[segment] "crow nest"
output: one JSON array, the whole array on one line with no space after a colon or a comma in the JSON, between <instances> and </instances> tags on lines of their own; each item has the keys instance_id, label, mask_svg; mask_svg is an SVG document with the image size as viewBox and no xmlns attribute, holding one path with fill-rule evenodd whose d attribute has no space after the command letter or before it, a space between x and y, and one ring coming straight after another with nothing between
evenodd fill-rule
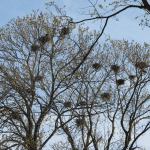
<instances>
[{"instance_id":1,"label":"crow nest","mask_svg":"<svg viewBox=\"0 0 150 150\"><path fill-rule=\"evenodd\" d=\"M35 52L39 50L40 46L39 46L35 44L34 43L31 47L31 51Z\"/></svg>"},{"instance_id":2,"label":"crow nest","mask_svg":"<svg viewBox=\"0 0 150 150\"><path fill-rule=\"evenodd\" d=\"M15 111L11 113L11 117L16 120L19 120L20 118L19 113Z\"/></svg>"},{"instance_id":3,"label":"crow nest","mask_svg":"<svg viewBox=\"0 0 150 150\"><path fill-rule=\"evenodd\" d=\"M110 100L110 94L108 93L104 93L102 94L101 95L102 99L106 100Z\"/></svg>"},{"instance_id":4,"label":"crow nest","mask_svg":"<svg viewBox=\"0 0 150 150\"><path fill-rule=\"evenodd\" d=\"M45 43L50 41L51 38L50 38L49 34L45 34L47 35L41 37L38 39L40 43L44 45Z\"/></svg>"},{"instance_id":5,"label":"crow nest","mask_svg":"<svg viewBox=\"0 0 150 150\"><path fill-rule=\"evenodd\" d=\"M111 71L112 69L116 74L118 72L120 67L116 65L112 65L111 67Z\"/></svg>"},{"instance_id":6,"label":"crow nest","mask_svg":"<svg viewBox=\"0 0 150 150\"><path fill-rule=\"evenodd\" d=\"M36 76L35 79L35 81L40 82L38 81L42 81L43 77L44 76Z\"/></svg>"},{"instance_id":7,"label":"crow nest","mask_svg":"<svg viewBox=\"0 0 150 150\"><path fill-rule=\"evenodd\" d=\"M64 107L65 107L68 108L66 107L71 107L72 103L70 101L66 101L65 103L64 101Z\"/></svg>"},{"instance_id":8,"label":"crow nest","mask_svg":"<svg viewBox=\"0 0 150 150\"><path fill-rule=\"evenodd\" d=\"M137 62L135 65L136 68L143 69L147 67L148 67L146 63L147 62Z\"/></svg>"},{"instance_id":9,"label":"crow nest","mask_svg":"<svg viewBox=\"0 0 150 150\"><path fill-rule=\"evenodd\" d=\"M116 81L117 85L124 85L125 81L124 79L120 79Z\"/></svg>"},{"instance_id":10,"label":"crow nest","mask_svg":"<svg viewBox=\"0 0 150 150\"><path fill-rule=\"evenodd\" d=\"M137 76L134 75L129 75L129 79L132 80Z\"/></svg>"},{"instance_id":11,"label":"crow nest","mask_svg":"<svg viewBox=\"0 0 150 150\"><path fill-rule=\"evenodd\" d=\"M69 34L69 27L65 28L67 27L63 27L61 30L61 31L60 35L63 36Z\"/></svg>"},{"instance_id":12,"label":"crow nest","mask_svg":"<svg viewBox=\"0 0 150 150\"><path fill-rule=\"evenodd\" d=\"M85 124L85 119L83 118L78 118L77 120L76 118L76 123L77 127L81 126Z\"/></svg>"},{"instance_id":13,"label":"crow nest","mask_svg":"<svg viewBox=\"0 0 150 150\"><path fill-rule=\"evenodd\" d=\"M93 68L98 69L102 66L98 63L96 63L92 65Z\"/></svg>"}]
</instances>

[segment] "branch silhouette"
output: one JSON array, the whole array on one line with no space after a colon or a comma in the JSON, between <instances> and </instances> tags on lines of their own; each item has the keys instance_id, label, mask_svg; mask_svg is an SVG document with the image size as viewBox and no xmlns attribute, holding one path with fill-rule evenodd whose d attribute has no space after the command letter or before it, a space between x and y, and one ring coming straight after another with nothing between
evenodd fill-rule
<instances>
[{"instance_id":1,"label":"branch silhouette","mask_svg":"<svg viewBox=\"0 0 150 150\"><path fill-rule=\"evenodd\" d=\"M148 0L142 0L143 4L144 4L144 8L148 10L149 12L150 10L150 6L148 2L146 1Z\"/></svg>"},{"instance_id":2,"label":"branch silhouette","mask_svg":"<svg viewBox=\"0 0 150 150\"><path fill-rule=\"evenodd\" d=\"M85 56L83 58L80 64L75 68L71 74L73 75L78 69L86 59L89 54L96 43L102 35L107 24L109 18L110 18L116 15L129 8L133 7L140 8L140 9L145 8L145 6L131 5L128 6L122 9L111 15L102 17L98 17L87 19L82 20L78 22L71 22L77 24L77 23L81 23L82 22L91 20L100 19L106 18L106 21L101 33L94 43L92 44L89 50Z\"/></svg>"}]
</instances>

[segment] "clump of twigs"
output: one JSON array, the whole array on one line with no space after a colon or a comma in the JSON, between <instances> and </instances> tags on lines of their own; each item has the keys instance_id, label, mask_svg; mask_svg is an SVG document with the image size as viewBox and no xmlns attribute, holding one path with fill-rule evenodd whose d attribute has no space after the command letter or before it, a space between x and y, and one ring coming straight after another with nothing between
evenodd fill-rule
<instances>
[{"instance_id":1,"label":"clump of twigs","mask_svg":"<svg viewBox=\"0 0 150 150\"><path fill-rule=\"evenodd\" d=\"M106 100L110 100L110 94L108 93L104 93L102 94L101 95L102 99Z\"/></svg>"},{"instance_id":2,"label":"clump of twigs","mask_svg":"<svg viewBox=\"0 0 150 150\"><path fill-rule=\"evenodd\" d=\"M29 88L30 89L25 89L25 91L29 94L35 93L35 91L34 90Z\"/></svg>"},{"instance_id":3,"label":"clump of twigs","mask_svg":"<svg viewBox=\"0 0 150 150\"><path fill-rule=\"evenodd\" d=\"M129 79L132 80L137 76L134 75L129 75Z\"/></svg>"},{"instance_id":4,"label":"clump of twigs","mask_svg":"<svg viewBox=\"0 0 150 150\"><path fill-rule=\"evenodd\" d=\"M41 37L38 39L40 43L44 45L45 43L50 41L51 38L50 38L49 34L45 34L47 35Z\"/></svg>"},{"instance_id":5,"label":"clump of twigs","mask_svg":"<svg viewBox=\"0 0 150 150\"><path fill-rule=\"evenodd\" d=\"M92 65L93 68L98 69L102 66L98 63L96 63Z\"/></svg>"},{"instance_id":6,"label":"clump of twigs","mask_svg":"<svg viewBox=\"0 0 150 150\"><path fill-rule=\"evenodd\" d=\"M83 118L78 118L77 120L76 118L76 123L77 127L82 126L80 125L84 125L85 121L85 119Z\"/></svg>"},{"instance_id":7,"label":"clump of twigs","mask_svg":"<svg viewBox=\"0 0 150 150\"><path fill-rule=\"evenodd\" d=\"M124 85L125 81L124 79L120 79L116 81L117 85Z\"/></svg>"},{"instance_id":8,"label":"clump of twigs","mask_svg":"<svg viewBox=\"0 0 150 150\"><path fill-rule=\"evenodd\" d=\"M70 107L71 107L72 103L69 101L65 102L64 103L64 107L67 107L65 108Z\"/></svg>"},{"instance_id":9,"label":"clump of twigs","mask_svg":"<svg viewBox=\"0 0 150 150\"><path fill-rule=\"evenodd\" d=\"M43 77L44 76L37 76L36 78L35 76L35 81L36 81L39 82L37 81L42 81Z\"/></svg>"},{"instance_id":10,"label":"clump of twigs","mask_svg":"<svg viewBox=\"0 0 150 150\"><path fill-rule=\"evenodd\" d=\"M11 117L16 120L19 120L20 119L19 114L19 113L14 111L14 112L11 113Z\"/></svg>"},{"instance_id":11,"label":"clump of twigs","mask_svg":"<svg viewBox=\"0 0 150 150\"><path fill-rule=\"evenodd\" d=\"M147 67L147 66L146 62L137 62L135 65L136 68L143 69Z\"/></svg>"},{"instance_id":12,"label":"clump of twigs","mask_svg":"<svg viewBox=\"0 0 150 150\"><path fill-rule=\"evenodd\" d=\"M48 107L46 106L40 106L41 112L45 112L43 111Z\"/></svg>"},{"instance_id":13,"label":"clump of twigs","mask_svg":"<svg viewBox=\"0 0 150 150\"><path fill-rule=\"evenodd\" d=\"M80 100L79 105L83 105L81 106L86 105L86 101L81 101Z\"/></svg>"},{"instance_id":14,"label":"clump of twigs","mask_svg":"<svg viewBox=\"0 0 150 150\"><path fill-rule=\"evenodd\" d=\"M35 52L39 50L40 46L39 46L35 44L34 43L31 47L31 51Z\"/></svg>"},{"instance_id":15,"label":"clump of twigs","mask_svg":"<svg viewBox=\"0 0 150 150\"><path fill-rule=\"evenodd\" d=\"M112 65L111 67L111 71L112 69L116 74L118 72L120 67L117 65Z\"/></svg>"},{"instance_id":16,"label":"clump of twigs","mask_svg":"<svg viewBox=\"0 0 150 150\"><path fill-rule=\"evenodd\" d=\"M61 31L60 35L63 36L67 34L69 34L69 27L65 28L67 27L63 27Z\"/></svg>"}]
</instances>

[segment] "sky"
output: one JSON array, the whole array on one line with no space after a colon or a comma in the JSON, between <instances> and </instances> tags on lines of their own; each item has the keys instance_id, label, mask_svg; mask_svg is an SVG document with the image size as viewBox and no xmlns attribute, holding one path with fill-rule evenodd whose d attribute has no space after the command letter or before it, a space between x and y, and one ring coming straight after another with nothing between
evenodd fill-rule
<instances>
[{"instance_id":1,"label":"sky","mask_svg":"<svg viewBox=\"0 0 150 150\"><path fill-rule=\"evenodd\" d=\"M105 34L111 36L111 38L116 39L123 39L133 40L142 44L145 42L150 44L149 30L150 30L149 28L144 28L142 31L142 27L138 25L140 24L139 19L135 19L135 18L138 14L140 15L145 13L143 12L145 11L134 8L133 9L129 9L116 16L120 19L117 22L115 18L109 20L106 30L105 28ZM17 18L17 16L22 17L32 13L32 10L36 10L39 9L43 12L47 11L46 10L45 7L46 9L45 3L50 1L46 0L12 0L0 0L0 17L1 21L0 23L0 27L4 26L7 23L13 18ZM84 15L79 15L83 11L89 10L86 8L91 5L88 2L88 0L56 0L56 4L61 7L66 4L66 9L65 9L68 15L72 17L74 21L77 21L90 16ZM89 26L91 30L98 28L93 24L90 21L85 24Z\"/></svg>"},{"instance_id":2,"label":"sky","mask_svg":"<svg viewBox=\"0 0 150 150\"><path fill-rule=\"evenodd\" d=\"M115 18L109 20L107 26L105 30L105 35L109 35L113 39L120 40L125 39L130 41L134 40L134 41L139 43L143 45L145 41L148 44L150 44L150 28L145 27L144 30L140 25L139 27L140 20L134 18L138 15L144 14L144 12L145 11L134 8L133 9L129 9L125 11L118 15L117 16L118 20L117 22ZM45 3L50 1L46 0L0 0L0 28L9 22L11 19L19 17L22 18L28 14L31 14L33 9L34 10L40 9L40 11L45 12L46 12L46 8ZM66 6L65 10L68 15L69 16L73 18L73 21L79 21L86 18L91 17L86 15L82 15L81 13L83 10L86 11L88 6L90 6L90 3L86 0L55 0L57 5L61 8L63 5L67 5ZM146 150L150 149L149 139L150 135L150 132L140 139L140 141L141 145L145 146ZM100 25L99 27L98 22L94 23L89 21L90 22L86 22L85 26L89 26L91 31L94 29L99 30L100 30ZM100 44L105 42L105 36L101 36L103 37L99 40Z\"/></svg>"}]
</instances>

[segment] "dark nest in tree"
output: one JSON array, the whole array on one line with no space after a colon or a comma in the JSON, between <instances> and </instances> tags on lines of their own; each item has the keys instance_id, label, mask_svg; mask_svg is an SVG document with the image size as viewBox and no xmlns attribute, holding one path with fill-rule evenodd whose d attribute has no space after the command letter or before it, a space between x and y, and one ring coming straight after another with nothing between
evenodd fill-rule
<instances>
[{"instance_id":1,"label":"dark nest in tree","mask_svg":"<svg viewBox=\"0 0 150 150\"><path fill-rule=\"evenodd\" d=\"M144 62L137 62L135 65L136 69L137 68L143 69L147 67L147 64Z\"/></svg>"},{"instance_id":2,"label":"dark nest in tree","mask_svg":"<svg viewBox=\"0 0 150 150\"><path fill-rule=\"evenodd\" d=\"M35 52L35 51L39 50L40 46L39 46L35 44L34 43L31 47L31 50Z\"/></svg>"},{"instance_id":3,"label":"dark nest in tree","mask_svg":"<svg viewBox=\"0 0 150 150\"><path fill-rule=\"evenodd\" d=\"M46 35L41 37L38 39L40 43L44 45L45 43L50 41L50 37L47 33Z\"/></svg>"},{"instance_id":4,"label":"dark nest in tree","mask_svg":"<svg viewBox=\"0 0 150 150\"><path fill-rule=\"evenodd\" d=\"M63 27L61 31L61 34L59 35L63 36L67 34L69 34L69 26L68 28L64 27Z\"/></svg>"},{"instance_id":5,"label":"dark nest in tree","mask_svg":"<svg viewBox=\"0 0 150 150\"><path fill-rule=\"evenodd\" d=\"M98 63L96 63L92 65L93 68L98 69L99 69L101 65Z\"/></svg>"},{"instance_id":6,"label":"dark nest in tree","mask_svg":"<svg viewBox=\"0 0 150 150\"><path fill-rule=\"evenodd\" d=\"M37 81L42 81L43 77L44 76L37 76L36 78L35 76L35 81L36 81L39 82Z\"/></svg>"},{"instance_id":7,"label":"dark nest in tree","mask_svg":"<svg viewBox=\"0 0 150 150\"><path fill-rule=\"evenodd\" d=\"M72 104L69 100L68 102L64 102L64 107L67 107L65 108L70 107L71 107Z\"/></svg>"},{"instance_id":8,"label":"dark nest in tree","mask_svg":"<svg viewBox=\"0 0 150 150\"><path fill-rule=\"evenodd\" d=\"M80 101L79 104L82 105L86 105L86 101Z\"/></svg>"},{"instance_id":9,"label":"dark nest in tree","mask_svg":"<svg viewBox=\"0 0 150 150\"><path fill-rule=\"evenodd\" d=\"M19 116L18 112L12 112L11 115L12 118L16 120L19 120Z\"/></svg>"},{"instance_id":10,"label":"dark nest in tree","mask_svg":"<svg viewBox=\"0 0 150 150\"><path fill-rule=\"evenodd\" d=\"M129 79L131 80L135 78L137 76L133 75L129 75Z\"/></svg>"},{"instance_id":11,"label":"dark nest in tree","mask_svg":"<svg viewBox=\"0 0 150 150\"><path fill-rule=\"evenodd\" d=\"M124 79L120 79L116 81L117 85L122 85L126 82L125 81Z\"/></svg>"},{"instance_id":12,"label":"dark nest in tree","mask_svg":"<svg viewBox=\"0 0 150 150\"><path fill-rule=\"evenodd\" d=\"M112 69L116 74L118 72L120 67L116 65L112 65L111 67L111 71Z\"/></svg>"},{"instance_id":13,"label":"dark nest in tree","mask_svg":"<svg viewBox=\"0 0 150 150\"><path fill-rule=\"evenodd\" d=\"M104 93L102 94L101 95L102 99L109 100L110 98L110 94L108 93Z\"/></svg>"},{"instance_id":14,"label":"dark nest in tree","mask_svg":"<svg viewBox=\"0 0 150 150\"><path fill-rule=\"evenodd\" d=\"M80 125L84 125L85 121L85 119L84 118L80 119L82 118L78 118L77 120L76 118L76 123L77 127L82 126Z\"/></svg>"}]
</instances>

